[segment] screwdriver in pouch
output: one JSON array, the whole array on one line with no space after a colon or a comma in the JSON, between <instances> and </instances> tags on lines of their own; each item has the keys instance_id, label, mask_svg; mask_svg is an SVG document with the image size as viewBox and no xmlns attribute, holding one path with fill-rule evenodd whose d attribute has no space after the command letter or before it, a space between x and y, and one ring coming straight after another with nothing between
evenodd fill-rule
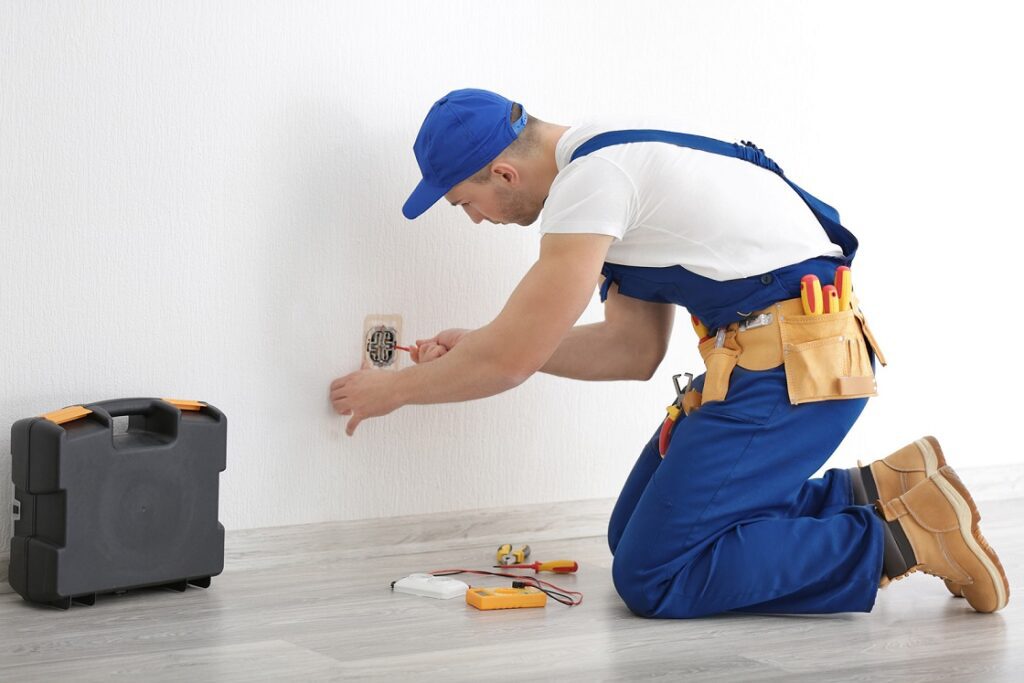
<instances>
[{"instance_id":1,"label":"screwdriver in pouch","mask_svg":"<svg viewBox=\"0 0 1024 683\"><path fill-rule=\"evenodd\" d=\"M699 343L701 343L710 337L708 329L699 319L697 316L691 314L691 322L696 333L699 339Z\"/></svg>"},{"instance_id":2,"label":"screwdriver in pouch","mask_svg":"<svg viewBox=\"0 0 1024 683\"><path fill-rule=\"evenodd\" d=\"M839 301L839 311L850 309L852 305L852 288L851 269L846 266L841 266L837 268L835 278L835 287L838 293Z\"/></svg>"},{"instance_id":3,"label":"screwdriver in pouch","mask_svg":"<svg viewBox=\"0 0 1024 683\"><path fill-rule=\"evenodd\" d=\"M842 310L837 290L833 285L826 285L822 287L823 307L823 313L827 314L832 313L837 313Z\"/></svg>"},{"instance_id":4,"label":"screwdriver in pouch","mask_svg":"<svg viewBox=\"0 0 1024 683\"><path fill-rule=\"evenodd\" d=\"M804 315L818 315L822 314L823 304L822 291L819 279L812 273L801 278L801 299Z\"/></svg>"}]
</instances>

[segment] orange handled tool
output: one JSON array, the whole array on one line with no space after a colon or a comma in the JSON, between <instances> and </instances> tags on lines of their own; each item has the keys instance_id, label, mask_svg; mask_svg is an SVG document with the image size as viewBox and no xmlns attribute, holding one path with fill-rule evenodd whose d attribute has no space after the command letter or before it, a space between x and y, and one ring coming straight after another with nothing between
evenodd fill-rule
<instances>
[{"instance_id":1,"label":"orange handled tool","mask_svg":"<svg viewBox=\"0 0 1024 683\"><path fill-rule=\"evenodd\" d=\"M693 378L692 373L684 373L687 378L687 384L685 388L680 387L679 380L681 374L674 375L672 379L676 394L676 398L674 402L666 407L667 415L663 422L659 435L659 454L663 459L667 451L670 439L676 423L680 415L683 414L683 398L686 393L693 390L692 382Z\"/></svg>"},{"instance_id":2,"label":"orange handled tool","mask_svg":"<svg viewBox=\"0 0 1024 683\"><path fill-rule=\"evenodd\" d=\"M577 561L559 560L557 561L541 562L537 562L530 564L525 564L505 565L498 568L505 569L532 569L536 572L540 572L544 571L563 574L576 572L578 568Z\"/></svg>"},{"instance_id":3,"label":"orange handled tool","mask_svg":"<svg viewBox=\"0 0 1024 683\"><path fill-rule=\"evenodd\" d=\"M819 315L822 313L823 303L822 291L819 279L814 275L809 274L801 278L801 299L804 315Z\"/></svg>"},{"instance_id":4,"label":"orange handled tool","mask_svg":"<svg viewBox=\"0 0 1024 683\"><path fill-rule=\"evenodd\" d=\"M704 341L710 337L708 329L696 316L691 314L691 322L695 332L699 338L699 343Z\"/></svg>"},{"instance_id":5,"label":"orange handled tool","mask_svg":"<svg viewBox=\"0 0 1024 683\"><path fill-rule=\"evenodd\" d=\"M837 313L841 310L837 289L832 285L826 285L822 287L823 307L824 314Z\"/></svg>"},{"instance_id":6,"label":"orange handled tool","mask_svg":"<svg viewBox=\"0 0 1024 683\"><path fill-rule=\"evenodd\" d=\"M846 266L841 266L836 270L835 283L835 287L838 293L839 301L839 311L847 310L852 307L852 288L851 269Z\"/></svg>"},{"instance_id":7,"label":"orange handled tool","mask_svg":"<svg viewBox=\"0 0 1024 683\"><path fill-rule=\"evenodd\" d=\"M659 453L662 458L665 456L675 424L679 416L682 412L682 408L675 403L667 407L667 415L662 425L659 435Z\"/></svg>"}]
</instances>

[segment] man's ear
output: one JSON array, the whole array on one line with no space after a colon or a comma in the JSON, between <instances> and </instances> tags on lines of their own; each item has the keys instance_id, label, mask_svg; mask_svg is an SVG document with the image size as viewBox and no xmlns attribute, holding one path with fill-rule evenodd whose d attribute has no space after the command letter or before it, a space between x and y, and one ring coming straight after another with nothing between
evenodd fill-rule
<instances>
[{"instance_id":1,"label":"man's ear","mask_svg":"<svg viewBox=\"0 0 1024 683\"><path fill-rule=\"evenodd\" d=\"M521 182L521 178L518 169L510 163L504 161L500 161L493 164L491 170L492 178L496 179L513 186L517 185Z\"/></svg>"}]
</instances>

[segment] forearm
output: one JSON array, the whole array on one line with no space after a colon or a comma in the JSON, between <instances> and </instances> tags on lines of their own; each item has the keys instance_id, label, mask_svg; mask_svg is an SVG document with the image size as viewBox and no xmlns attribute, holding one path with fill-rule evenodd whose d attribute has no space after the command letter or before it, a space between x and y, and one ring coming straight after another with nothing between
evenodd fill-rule
<instances>
[{"instance_id":1,"label":"forearm","mask_svg":"<svg viewBox=\"0 0 1024 683\"><path fill-rule=\"evenodd\" d=\"M515 289L500 313L491 323L464 336L453 349L436 360L401 371L398 383L399 397L405 405L464 401L492 396L517 386L547 363L588 304L600 267L612 238L604 235L566 235L547 235L542 239L541 256Z\"/></svg>"},{"instance_id":2,"label":"forearm","mask_svg":"<svg viewBox=\"0 0 1024 683\"><path fill-rule=\"evenodd\" d=\"M573 327L563 339L553 355L541 369L544 373L573 379L595 381L648 379L659 359L650 358L643 346L632 345L625 341L608 322L603 322Z\"/></svg>"},{"instance_id":3,"label":"forearm","mask_svg":"<svg viewBox=\"0 0 1024 683\"><path fill-rule=\"evenodd\" d=\"M496 338L489 325L466 334L455 347L438 359L401 370L398 374L398 384L403 404L431 404L466 401L492 396L513 388L524 381L528 376L508 367L498 349L501 340Z\"/></svg>"}]
</instances>

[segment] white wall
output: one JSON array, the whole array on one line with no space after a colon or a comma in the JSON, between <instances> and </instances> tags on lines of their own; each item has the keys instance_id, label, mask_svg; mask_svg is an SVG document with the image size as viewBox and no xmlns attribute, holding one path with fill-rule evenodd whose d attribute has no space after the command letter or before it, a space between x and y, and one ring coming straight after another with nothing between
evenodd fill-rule
<instances>
[{"instance_id":1,"label":"white wall","mask_svg":"<svg viewBox=\"0 0 1024 683\"><path fill-rule=\"evenodd\" d=\"M663 368L651 383L580 384L541 375L506 395L470 404L405 408L387 418L367 421L351 439L326 402L329 380L357 367L362 320L366 313L402 313L408 336L425 336L450 325L477 326L489 320L535 257L536 230L473 225L451 207L439 207L414 224L402 219L400 205L419 177L410 146L431 101L455 87L498 89L543 119L565 124L596 114L668 122L685 131L756 141L798 182L836 206L863 243L855 270L858 289L892 364L880 374L881 392L830 464L877 457L927 432L942 437L954 465L1019 473L1018 392L1022 379L1010 324L1018 322L1022 158L1018 23L995 3L535 2L49 2L1 0L0 5L0 345L0 472L9 472L9 423L69 404L132 395L177 396L211 401L229 415L229 467L222 477L221 519L232 528L367 517L615 495L644 439L661 422L673 372L700 367L685 315ZM11 532L6 515L0 515L0 548ZM0 508L9 508L9 489L0 485Z\"/></svg>"}]
</instances>

